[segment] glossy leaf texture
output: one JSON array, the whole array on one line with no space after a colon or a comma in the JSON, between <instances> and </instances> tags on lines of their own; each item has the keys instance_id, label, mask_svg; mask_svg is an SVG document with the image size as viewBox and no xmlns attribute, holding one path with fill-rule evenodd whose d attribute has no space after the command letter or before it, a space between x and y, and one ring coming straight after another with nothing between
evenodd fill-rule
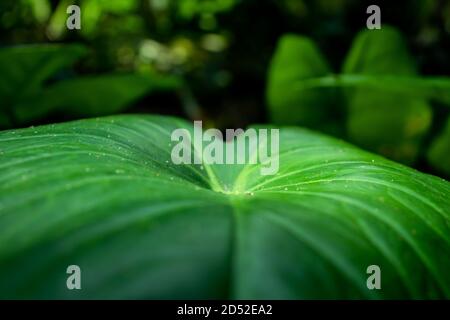
<instances>
[{"instance_id":1,"label":"glossy leaf texture","mask_svg":"<svg viewBox=\"0 0 450 320\"><path fill-rule=\"evenodd\" d=\"M73 299L90 298L161 299L165 298L332 299L450 298L450 184L446 181L414 170L359 149L347 143L304 129L287 127L280 129L280 170L275 176L260 175L261 165L174 165L171 161L171 133L178 128L192 129L191 124L174 118L130 115L108 117L4 132L0 133L0 298L50 298ZM66 285L68 265L79 265L82 271L82 290L67 290ZM367 290L368 265L380 265L382 290Z\"/></svg>"}]
</instances>

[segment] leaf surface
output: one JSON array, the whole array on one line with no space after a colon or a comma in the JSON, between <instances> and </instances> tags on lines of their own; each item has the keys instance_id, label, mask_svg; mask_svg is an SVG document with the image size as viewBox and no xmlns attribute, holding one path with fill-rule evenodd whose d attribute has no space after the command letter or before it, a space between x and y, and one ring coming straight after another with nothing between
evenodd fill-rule
<instances>
[{"instance_id":1,"label":"leaf surface","mask_svg":"<svg viewBox=\"0 0 450 320\"><path fill-rule=\"evenodd\" d=\"M0 132L0 298L56 298L69 299L92 298L238 298L250 299L345 298L450 298L450 184L446 181L414 170L361 150L341 141L305 129L285 128L280 129L280 170L275 176L260 175L261 165L173 165L170 155L172 148L171 133L178 128L192 129L190 124L174 118L129 115L108 117L4 132ZM66 290L67 266L80 265L82 272L82 290ZM382 290L368 290L366 268L374 264L381 267Z\"/></svg>"}]
</instances>

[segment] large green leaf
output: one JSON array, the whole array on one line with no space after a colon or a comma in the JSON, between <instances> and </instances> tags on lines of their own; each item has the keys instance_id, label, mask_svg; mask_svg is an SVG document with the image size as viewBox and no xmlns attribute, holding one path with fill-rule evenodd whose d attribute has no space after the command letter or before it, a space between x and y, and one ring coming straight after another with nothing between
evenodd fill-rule
<instances>
[{"instance_id":1,"label":"large green leaf","mask_svg":"<svg viewBox=\"0 0 450 320\"><path fill-rule=\"evenodd\" d=\"M378 88L372 87L348 91L348 101L349 116L347 123L348 133L351 140L369 149L407 163L413 162L417 157L421 140L431 124L432 113L431 108L427 102L414 96L393 93L380 87ZM384 25L381 30L367 30L360 32L354 41L343 67L343 73L379 76L414 76L416 72L415 64L407 49L406 43L400 32L393 28ZM386 87L390 83L385 83Z\"/></svg>"},{"instance_id":2,"label":"large green leaf","mask_svg":"<svg viewBox=\"0 0 450 320\"><path fill-rule=\"evenodd\" d=\"M171 132L177 128L192 129L190 124L177 119L152 116L115 116L5 132L0 134L0 298L328 298L450 298L450 183L414 170L361 150L341 141L298 128L280 129L280 171L274 176L260 176L260 165L174 165L171 161ZM82 269L82 290L66 290L66 267L75 264ZM368 265L378 265L381 269L381 290L368 290L366 286Z\"/></svg>"}]
</instances>

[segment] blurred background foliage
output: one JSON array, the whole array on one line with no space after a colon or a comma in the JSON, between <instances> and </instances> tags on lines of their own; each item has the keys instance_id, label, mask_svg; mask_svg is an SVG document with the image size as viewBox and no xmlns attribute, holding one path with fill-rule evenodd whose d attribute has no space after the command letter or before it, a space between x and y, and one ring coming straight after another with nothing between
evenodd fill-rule
<instances>
[{"instance_id":1,"label":"blurred background foliage","mask_svg":"<svg viewBox=\"0 0 450 320\"><path fill-rule=\"evenodd\" d=\"M7 129L117 113L156 113L174 115L190 119L201 119L211 126L222 128L243 127L255 123L302 125L340 137L362 147L427 172L450 177L450 145L449 92L446 78L438 78L450 75L450 0L410 0L388 1L332 0L1 0L0 8L0 128ZM380 5L382 13L383 32L366 31L366 8L372 4ZM81 7L82 28L79 32L66 29L67 7L74 3ZM418 95L422 88L408 78L424 78L434 76L425 95ZM366 86L346 86L345 82L362 83L360 78L351 77L356 74L373 76L362 79ZM307 88L296 81L317 79L322 82ZM381 76L403 76L409 79L385 78Z\"/></svg>"}]
</instances>

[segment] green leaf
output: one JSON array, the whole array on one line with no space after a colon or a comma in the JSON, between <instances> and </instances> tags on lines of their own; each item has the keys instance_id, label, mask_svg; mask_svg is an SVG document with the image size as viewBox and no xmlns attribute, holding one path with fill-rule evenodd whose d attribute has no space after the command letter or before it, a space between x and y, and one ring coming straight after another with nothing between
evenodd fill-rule
<instances>
[{"instance_id":1,"label":"green leaf","mask_svg":"<svg viewBox=\"0 0 450 320\"><path fill-rule=\"evenodd\" d=\"M332 74L323 57L311 41L304 37L289 35L282 38L273 57L268 76L267 99L271 121L277 124L298 124L319 129L326 132L340 135L339 129L336 125L345 113L341 109L340 92L346 93L347 100L347 130L350 140L369 149L406 163L413 163L418 155L420 143L431 125L432 111L427 101L435 101L450 105L450 77L419 77L404 40L399 32L391 27L385 25L382 30L364 31L357 36L345 62L343 68L343 74Z\"/></svg>"},{"instance_id":2,"label":"green leaf","mask_svg":"<svg viewBox=\"0 0 450 320\"><path fill-rule=\"evenodd\" d=\"M122 111L137 99L153 91L177 90L181 85L181 79L177 77L145 74L114 74L95 76L88 76L63 80L48 86L44 86L44 81L61 69L72 64L86 52L86 48L80 45L35 45L5 48L0 50L0 112L0 127L8 127L31 122L47 115L51 112L58 111L70 116L83 116L88 117L106 115Z\"/></svg>"},{"instance_id":3,"label":"green leaf","mask_svg":"<svg viewBox=\"0 0 450 320\"><path fill-rule=\"evenodd\" d=\"M432 166L436 168L440 171L450 176L450 156L449 158L450 152L450 117L447 121L446 127L442 133L435 139L430 148L427 155L428 159Z\"/></svg>"},{"instance_id":4,"label":"green leaf","mask_svg":"<svg viewBox=\"0 0 450 320\"><path fill-rule=\"evenodd\" d=\"M271 121L277 124L295 124L316 127L322 124L330 114L336 102L332 88L301 87L301 82L316 78L326 76L331 73L330 68L319 50L311 40L305 37L293 35L285 35L280 40L271 62L268 74L267 99ZM300 83L300 87L295 85Z\"/></svg>"},{"instance_id":5,"label":"green leaf","mask_svg":"<svg viewBox=\"0 0 450 320\"><path fill-rule=\"evenodd\" d=\"M125 16L134 12L139 8L139 1L135 0L82 0L81 3L81 11L84 13L81 18L83 27L80 32L85 36L90 37L95 35L96 31L98 31L98 25L102 22L102 18L107 14L112 14L118 16L123 20Z\"/></svg>"},{"instance_id":6,"label":"green leaf","mask_svg":"<svg viewBox=\"0 0 450 320\"><path fill-rule=\"evenodd\" d=\"M344 73L359 73L375 75L412 75L416 74L416 69L413 58L408 51L405 41L402 35L396 28L385 26L379 30L363 30L356 36L349 52L343 66Z\"/></svg>"},{"instance_id":7,"label":"green leaf","mask_svg":"<svg viewBox=\"0 0 450 320\"><path fill-rule=\"evenodd\" d=\"M61 69L72 64L78 59L86 53L86 49L80 45L27 45L23 46L8 47L0 49L0 109L4 109L13 106L15 101L19 98L36 92L42 87L42 83Z\"/></svg>"},{"instance_id":8,"label":"green leaf","mask_svg":"<svg viewBox=\"0 0 450 320\"><path fill-rule=\"evenodd\" d=\"M414 98L425 99L445 104L450 105L450 77L430 77L387 75L372 75L350 74L338 74L293 82L292 89L300 91L315 88L331 88L356 89L363 89L380 90L390 94L392 93L398 95L410 98Z\"/></svg>"},{"instance_id":9,"label":"green leaf","mask_svg":"<svg viewBox=\"0 0 450 320\"><path fill-rule=\"evenodd\" d=\"M55 40L60 39L64 33L68 31L66 24L67 19L68 15L67 13L67 9L70 5L74 4L72 0L60 0L55 8L51 17L48 23L46 33L50 40ZM89 17L92 13L89 11L82 10L83 14L81 16L83 28L84 29L85 12Z\"/></svg>"},{"instance_id":10,"label":"green leaf","mask_svg":"<svg viewBox=\"0 0 450 320\"><path fill-rule=\"evenodd\" d=\"M27 121L38 118L45 115L54 110L65 111L63 113L78 116L96 116L107 115L122 111L134 101L148 93L155 91L175 90L181 86L181 80L177 77L137 74L118 74L114 75L109 75L82 77L72 79L59 82L34 95L22 100L16 108L16 116L21 121Z\"/></svg>"},{"instance_id":11,"label":"green leaf","mask_svg":"<svg viewBox=\"0 0 450 320\"><path fill-rule=\"evenodd\" d=\"M84 46L75 45L29 45L0 48L0 128L3 128L17 125L16 112L15 108L20 100L36 94L41 90L45 81L61 69L72 64L87 52Z\"/></svg>"},{"instance_id":12,"label":"green leaf","mask_svg":"<svg viewBox=\"0 0 450 320\"><path fill-rule=\"evenodd\" d=\"M414 170L361 150L339 140L298 128L280 129L279 173L272 176L260 176L261 165L174 165L171 161L171 133L177 128L193 129L190 124L177 119L153 116L115 116L5 132L0 134L0 298L245 298L249 299L298 298L450 298L450 184L446 181ZM82 290L66 290L67 266L80 265L82 272ZM374 264L380 266L382 290L368 290L366 268Z\"/></svg>"},{"instance_id":13,"label":"green leaf","mask_svg":"<svg viewBox=\"0 0 450 320\"><path fill-rule=\"evenodd\" d=\"M34 18L40 23L45 23L48 19L50 17L51 11L51 5L49 0L24 0L23 2L30 7L33 13Z\"/></svg>"},{"instance_id":14,"label":"green leaf","mask_svg":"<svg viewBox=\"0 0 450 320\"><path fill-rule=\"evenodd\" d=\"M410 163L414 162L419 152L419 146L424 135L428 130L431 124L432 112L431 108L425 100L414 97L392 93L381 88L373 87L347 91L349 117L347 121L348 134L351 140L364 147L403 162ZM343 67L343 73L377 76L414 76L417 71L413 60L407 49L405 41L400 32L391 27L383 26L381 30L364 30L356 37Z\"/></svg>"}]
</instances>

